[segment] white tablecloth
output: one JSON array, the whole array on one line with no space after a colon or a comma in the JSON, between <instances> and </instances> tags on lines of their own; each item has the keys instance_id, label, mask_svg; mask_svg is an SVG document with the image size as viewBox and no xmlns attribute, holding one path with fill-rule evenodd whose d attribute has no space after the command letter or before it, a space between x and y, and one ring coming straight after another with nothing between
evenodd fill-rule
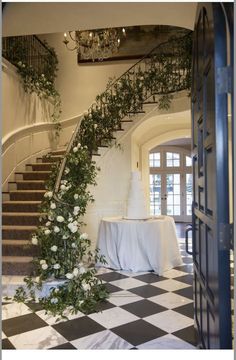
<instances>
[{"instance_id":1,"label":"white tablecloth","mask_svg":"<svg viewBox=\"0 0 236 360\"><path fill-rule=\"evenodd\" d=\"M146 220L128 220L121 218L103 218L100 224L97 245L100 250L100 254L105 256L107 263L105 267L116 269L128 270L133 272L148 271L152 270L161 275L166 271L177 266L182 265L182 261L179 249L176 233L174 220L171 217L165 216L161 218L153 218ZM101 264L96 264L99 266L105 266Z\"/></svg>"}]
</instances>

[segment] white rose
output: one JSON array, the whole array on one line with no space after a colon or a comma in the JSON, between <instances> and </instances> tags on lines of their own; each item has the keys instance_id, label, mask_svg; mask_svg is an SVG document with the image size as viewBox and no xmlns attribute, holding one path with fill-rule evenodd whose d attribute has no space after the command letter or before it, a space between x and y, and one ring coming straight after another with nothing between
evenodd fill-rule
<instances>
[{"instance_id":1,"label":"white rose","mask_svg":"<svg viewBox=\"0 0 236 360\"><path fill-rule=\"evenodd\" d=\"M56 209L56 204L55 203L51 203L50 208L52 209Z\"/></svg>"},{"instance_id":2,"label":"white rose","mask_svg":"<svg viewBox=\"0 0 236 360\"><path fill-rule=\"evenodd\" d=\"M94 129L97 129L98 125L96 124L94 124Z\"/></svg>"},{"instance_id":3,"label":"white rose","mask_svg":"<svg viewBox=\"0 0 236 360\"><path fill-rule=\"evenodd\" d=\"M75 206L74 209L73 213L75 216L78 215L79 211L80 211L80 207L79 206Z\"/></svg>"},{"instance_id":4,"label":"white rose","mask_svg":"<svg viewBox=\"0 0 236 360\"><path fill-rule=\"evenodd\" d=\"M68 227L72 233L74 233L78 231L78 226L72 223L70 223L69 222Z\"/></svg>"},{"instance_id":5,"label":"white rose","mask_svg":"<svg viewBox=\"0 0 236 360\"><path fill-rule=\"evenodd\" d=\"M66 240L67 239L69 238L69 235L63 235L62 239Z\"/></svg>"},{"instance_id":6,"label":"white rose","mask_svg":"<svg viewBox=\"0 0 236 360\"><path fill-rule=\"evenodd\" d=\"M61 266L59 265L61 264L56 263L58 264L54 264L53 268L57 270L58 268L59 270Z\"/></svg>"},{"instance_id":7,"label":"white rose","mask_svg":"<svg viewBox=\"0 0 236 360\"><path fill-rule=\"evenodd\" d=\"M86 271L84 267L80 267L79 272L81 274L85 273Z\"/></svg>"},{"instance_id":8,"label":"white rose","mask_svg":"<svg viewBox=\"0 0 236 360\"><path fill-rule=\"evenodd\" d=\"M51 225L51 222L49 221L44 225L48 227Z\"/></svg>"},{"instance_id":9,"label":"white rose","mask_svg":"<svg viewBox=\"0 0 236 360\"><path fill-rule=\"evenodd\" d=\"M51 247L51 251L56 252L58 248L56 245L54 245Z\"/></svg>"},{"instance_id":10,"label":"white rose","mask_svg":"<svg viewBox=\"0 0 236 360\"><path fill-rule=\"evenodd\" d=\"M52 221L54 220L54 217L51 215L49 215L48 218L51 222Z\"/></svg>"},{"instance_id":11,"label":"white rose","mask_svg":"<svg viewBox=\"0 0 236 360\"><path fill-rule=\"evenodd\" d=\"M81 148L81 144L79 142L77 145L78 148Z\"/></svg>"},{"instance_id":12,"label":"white rose","mask_svg":"<svg viewBox=\"0 0 236 360\"><path fill-rule=\"evenodd\" d=\"M46 262L46 261L42 259L41 261L40 259L40 265L47 263Z\"/></svg>"},{"instance_id":13,"label":"white rose","mask_svg":"<svg viewBox=\"0 0 236 360\"><path fill-rule=\"evenodd\" d=\"M51 230L47 229L44 231L45 235L49 235L51 232Z\"/></svg>"},{"instance_id":14,"label":"white rose","mask_svg":"<svg viewBox=\"0 0 236 360\"><path fill-rule=\"evenodd\" d=\"M64 184L60 186L60 189L63 191L67 190L67 188Z\"/></svg>"},{"instance_id":15,"label":"white rose","mask_svg":"<svg viewBox=\"0 0 236 360\"><path fill-rule=\"evenodd\" d=\"M33 245L38 245L38 240L36 236L33 236L31 241Z\"/></svg>"},{"instance_id":16,"label":"white rose","mask_svg":"<svg viewBox=\"0 0 236 360\"><path fill-rule=\"evenodd\" d=\"M74 147L73 150L74 154L75 153L78 151L78 147Z\"/></svg>"},{"instance_id":17,"label":"white rose","mask_svg":"<svg viewBox=\"0 0 236 360\"><path fill-rule=\"evenodd\" d=\"M79 273L79 272L78 268L74 268L73 273L74 276L77 277Z\"/></svg>"},{"instance_id":18,"label":"white rose","mask_svg":"<svg viewBox=\"0 0 236 360\"><path fill-rule=\"evenodd\" d=\"M76 201L79 197L79 195L78 194L74 194L74 198Z\"/></svg>"},{"instance_id":19,"label":"white rose","mask_svg":"<svg viewBox=\"0 0 236 360\"><path fill-rule=\"evenodd\" d=\"M76 244L74 243L71 244L72 248L76 248Z\"/></svg>"},{"instance_id":20,"label":"white rose","mask_svg":"<svg viewBox=\"0 0 236 360\"><path fill-rule=\"evenodd\" d=\"M79 306L83 304L84 302L84 300L80 300L79 302Z\"/></svg>"},{"instance_id":21,"label":"white rose","mask_svg":"<svg viewBox=\"0 0 236 360\"><path fill-rule=\"evenodd\" d=\"M65 168L65 174L67 174L71 171L70 170L69 168Z\"/></svg>"},{"instance_id":22,"label":"white rose","mask_svg":"<svg viewBox=\"0 0 236 360\"><path fill-rule=\"evenodd\" d=\"M45 263L41 265L42 269L45 270L48 268L48 265Z\"/></svg>"},{"instance_id":23,"label":"white rose","mask_svg":"<svg viewBox=\"0 0 236 360\"><path fill-rule=\"evenodd\" d=\"M89 114L89 119L92 119L92 114Z\"/></svg>"},{"instance_id":24,"label":"white rose","mask_svg":"<svg viewBox=\"0 0 236 360\"><path fill-rule=\"evenodd\" d=\"M44 197L48 198L46 197L51 198L52 198L53 194L53 192L51 191L49 191L45 193L44 196Z\"/></svg>"},{"instance_id":25,"label":"white rose","mask_svg":"<svg viewBox=\"0 0 236 360\"><path fill-rule=\"evenodd\" d=\"M51 301L52 304L54 304L58 303L58 299L56 298L52 298Z\"/></svg>"},{"instance_id":26,"label":"white rose","mask_svg":"<svg viewBox=\"0 0 236 360\"><path fill-rule=\"evenodd\" d=\"M80 239L84 240L88 239L88 234L86 233L84 233L80 235Z\"/></svg>"},{"instance_id":27,"label":"white rose","mask_svg":"<svg viewBox=\"0 0 236 360\"><path fill-rule=\"evenodd\" d=\"M90 285L86 283L82 283L82 287L84 291L87 291L91 289L91 286Z\"/></svg>"},{"instance_id":28,"label":"white rose","mask_svg":"<svg viewBox=\"0 0 236 360\"><path fill-rule=\"evenodd\" d=\"M54 290L55 293L58 293L59 291L58 287L57 289L56 287Z\"/></svg>"},{"instance_id":29,"label":"white rose","mask_svg":"<svg viewBox=\"0 0 236 360\"><path fill-rule=\"evenodd\" d=\"M39 276L35 278L35 282L38 283L40 282L40 277Z\"/></svg>"},{"instance_id":30,"label":"white rose","mask_svg":"<svg viewBox=\"0 0 236 360\"><path fill-rule=\"evenodd\" d=\"M66 278L70 280L71 278L72 280L74 276L73 273L67 273L66 276Z\"/></svg>"},{"instance_id":31,"label":"white rose","mask_svg":"<svg viewBox=\"0 0 236 360\"><path fill-rule=\"evenodd\" d=\"M56 233L60 232L60 228L58 226L54 226L54 232Z\"/></svg>"},{"instance_id":32,"label":"white rose","mask_svg":"<svg viewBox=\"0 0 236 360\"><path fill-rule=\"evenodd\" d=\"M63 216L57 216L57 218L56 218L58 222L61 222L59 223L64 222L64 220L65 220Z\"/></svg>"}]
</instances>

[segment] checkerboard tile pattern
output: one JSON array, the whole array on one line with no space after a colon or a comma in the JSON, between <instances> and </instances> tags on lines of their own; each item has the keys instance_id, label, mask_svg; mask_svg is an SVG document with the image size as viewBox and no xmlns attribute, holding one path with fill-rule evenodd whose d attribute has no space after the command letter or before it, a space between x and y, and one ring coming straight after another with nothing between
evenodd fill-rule
<instances>
[{"instance_id":1,"label":"checkerboard tile pattern","mask_svg":"<svg viewBox=\"0 0 236 360\"><path fill-rule=\"evenodd\" d=\"M69 317L69 320L63 320L56 323L54 318L45 314L38 304L25 305L12 303L4 303L2 308L3 312L2 331L2 349L116 349L196 349L197 339L193 324L192 262L192 258L185 252L184 239L179 239L180 247L184 264L164 273L161 277L152 272L142 273L130 273L123 271L115 271L110 269L100 268L97 275L106 285L111 294L108 301L100 305L98 312L87 315L80 313Z\"/></svg>"}]
</instances>

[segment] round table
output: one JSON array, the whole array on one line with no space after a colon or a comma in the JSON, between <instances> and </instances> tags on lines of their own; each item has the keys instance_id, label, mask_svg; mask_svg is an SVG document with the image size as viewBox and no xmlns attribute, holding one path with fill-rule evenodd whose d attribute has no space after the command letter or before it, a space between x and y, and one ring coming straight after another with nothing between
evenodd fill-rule
<instances>
[{"instance_id":1,"label":"round table","mask_svg":"<svg viewBox=\"0 0 236 360\"><path fill-rule=\"evenodd\" d=\"M106 267L118 270L126 270L134 272L149 271L153 271L160 275L164 272L182 264L182 261L179 249L174 220L168 216L161 216L143 220L128 220L121 217L103 218L100 224L97 243L97 246L100 250L100 254L104 255L107 262ZM105 266L98 262L97 266Z\"/></svg>"}]
</instances>

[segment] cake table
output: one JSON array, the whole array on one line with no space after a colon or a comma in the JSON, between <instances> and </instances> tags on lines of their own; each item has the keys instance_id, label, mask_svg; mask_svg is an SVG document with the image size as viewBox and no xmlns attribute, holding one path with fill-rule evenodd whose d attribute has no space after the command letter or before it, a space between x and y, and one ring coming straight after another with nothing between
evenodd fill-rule
<instances>
[{"instance_id":1,"label":"cake table","mask_svg":"<svg viewBox=\"0 0 236 360\"><path fill-rule=\"evenodd\" d=\"M100 224L97 245L100 250L100 254L105 256L107 263L105 267L120 270L126 270L134 272L153 271L160 275L164 272L182 264L176 233L174 219L168 216L164 216L159 218L152 218L144 220L128 220L121 217L103 218ZM103 264L98 263L97 266L104 266Z\"/></svg>"}]
</instances>

